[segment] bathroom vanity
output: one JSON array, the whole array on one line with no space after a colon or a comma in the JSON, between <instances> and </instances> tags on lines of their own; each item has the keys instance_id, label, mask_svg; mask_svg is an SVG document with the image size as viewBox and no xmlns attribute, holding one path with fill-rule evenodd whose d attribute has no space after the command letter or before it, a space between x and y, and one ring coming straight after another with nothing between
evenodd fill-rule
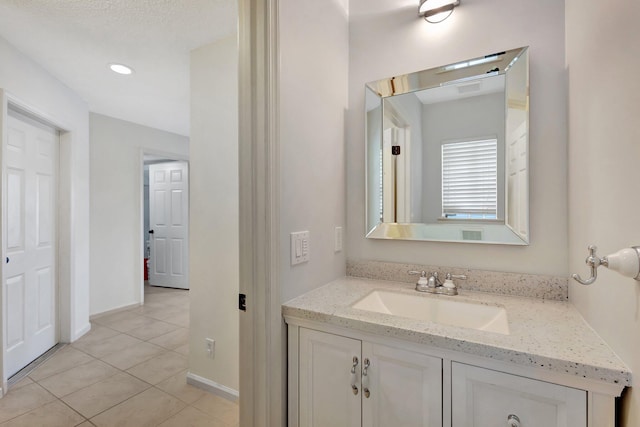
<instances>
[{"instance_id":1,"label":"bathroom vanity","mask_svg":"<svg viewBox=\"0 0 640 427\"><path fill-rule=\"evenodd\" d=\"M364 426L391 427L399 426L494 427L613 427L615 423L615 399L630 382L631 374L626 366L586 323L575 309L567 302L466 291L462 290L458 296L427 295L416 292L414 284L347 277L330 283L284 304L282 310L288 329L288 418L290 427ZM395 295L403 303L394 308ZM414 308L404 310L410 299Z\"/></svg>"}]
</instances>

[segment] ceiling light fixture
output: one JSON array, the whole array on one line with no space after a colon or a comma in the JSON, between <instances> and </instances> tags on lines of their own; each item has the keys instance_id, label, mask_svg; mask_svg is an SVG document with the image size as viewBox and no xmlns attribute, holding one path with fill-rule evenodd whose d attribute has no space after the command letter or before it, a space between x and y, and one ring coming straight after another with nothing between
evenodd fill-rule
<instances>
[{"instance_id":1,"label":"ceiling light fixture","mask_svg":"<svg viewBox=\"0 0 640 427\"><path fill-rule=\"evenodd\" d=\"M452 14L454 8L460 4L460 0L420 0L419 9L419 15L424 18L427 22L434 23L442 22Z\"/></svg>"},{"instance_id":2,"label":"ceiling light fixture","mask_svg":"<svg viewBox=\"0 0 640 427\"><path fill-rule=\"evenodd\" d=\"M132 68L123 64L115 63L112 63L108 64L109 68L114 72L123 75L131 75L134 71Z\"/></svg>"}]
</instances>

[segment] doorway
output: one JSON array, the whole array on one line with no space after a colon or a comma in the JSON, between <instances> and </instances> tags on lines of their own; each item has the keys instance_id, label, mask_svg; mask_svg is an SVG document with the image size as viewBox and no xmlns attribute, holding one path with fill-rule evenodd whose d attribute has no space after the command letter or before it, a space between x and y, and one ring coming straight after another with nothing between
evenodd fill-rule
<instances>
[{"instance_id":1,"label":"doorway","mask_svg":"<svg viewBox=\"0 0 640 427\"><path fill-rule=\"evenodd\" d=\"M142 169L143 177L142 198L143 202L142 213L143 232L142 241L143 285L184 289L189 289L189 242L188 238L189 228L189 168L188 161L172 155L144 152ZM144 286L142 290L144 299Z\"/></svg>"},{"instance_id":2,"label":"doorway","mask_svg":"<svg viewBox=\"0 0 640 427\"><path fill-rule=\"evenodd\" d=\"M58 183L60 131L31 114L9 105L6 117L6 136L3 140L2 184L2 246L4 265L2 274L3 286L3 320L5 337L3 341L4 379L9 378L57 344L59 340L58 309Z\"/></svg>"}]
</instances>

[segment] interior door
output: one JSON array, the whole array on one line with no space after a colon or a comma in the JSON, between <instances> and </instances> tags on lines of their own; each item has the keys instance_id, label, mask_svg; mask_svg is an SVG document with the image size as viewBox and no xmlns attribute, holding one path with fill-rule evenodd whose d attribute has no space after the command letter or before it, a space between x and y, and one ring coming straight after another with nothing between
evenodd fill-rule
<instances>
[{"instance_id":1,"label":"interior door","mask_svg":"<svg viewBox=\"0 0 640 427\"><path fill-rule=\"evenodd\" d=\"M507 182L506 203L507 207L506 212L506 224L519 234L524 238L528 237L528 210L527 206L528 196L527 163L527 125L524 121L509 137L507 144L507 155L506 170Z\"/></svg>"},{"instance_id":2,"label":"interior door","mask_svg":"<svg viewBox=\"0 0 640 427\"><path fill-rule=\"evenodd\" d=\"M58 340L56 301L57 297L57 220L56 209L59 136L57 131L15 111L9 110L7 119L6 134L3 145L3 158L2 243L4 259L3 280L4 362L6 379L11 376L56 344Z\"/></svg>"},{"instance_id":3,"label":"interior door","mask_svg":"<svg viewBox=\"0 0 640 427\"><path fill-rule=\"evenodd\" d=\"M188 164L184 161L168 162L149 166L150 228L150 254L149 283L154 286L159 286L189 289L188 274L188 220L189 216L188 205Z\"/></svg>"}]
</instances>

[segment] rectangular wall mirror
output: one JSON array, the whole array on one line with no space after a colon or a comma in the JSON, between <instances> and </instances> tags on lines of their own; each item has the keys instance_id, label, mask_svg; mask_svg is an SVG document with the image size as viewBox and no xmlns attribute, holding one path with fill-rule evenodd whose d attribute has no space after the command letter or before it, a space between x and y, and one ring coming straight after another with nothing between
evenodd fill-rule
<instances>
[{"instance_id":1,"label":"rectangular wall mirror","mask_svg":"<svg viewBox=\"0 0 640 427\"><path fill-rule=\"evenodd\" d=\"M529 79L528 48L519 48L366 84L366 132L367 238L525 245L529 243L528 153L529 103Z\"/></svg>"}]
</instances>

